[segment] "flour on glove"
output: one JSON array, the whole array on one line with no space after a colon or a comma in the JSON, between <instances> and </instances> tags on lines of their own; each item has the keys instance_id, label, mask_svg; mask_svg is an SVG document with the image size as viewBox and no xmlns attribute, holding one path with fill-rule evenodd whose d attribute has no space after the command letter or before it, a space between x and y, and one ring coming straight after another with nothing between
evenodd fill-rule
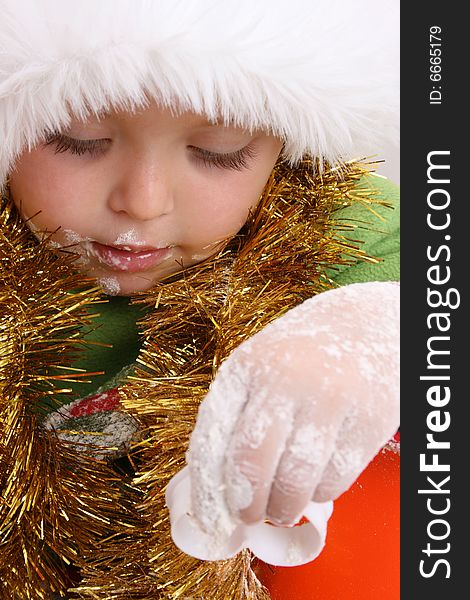
<instances>
[{"instance_id":1,"label":"flour on glove","mask_svg":"<svg viewBox=\"0 0 470 600\"><path fill-rule=\"evenodd\" d=\"M251 526L267 520L277 526L295 525L311 501L323 503L333 500L346 491L377 453L397 430L399 423L399 285L393 282L372 282L349 285L320 294L291 310L238 347L222 365L200 409L187 456L189 469L191 502L189 512L195 526L212 540L211 555L223 554L229 540L240 525Z\"/></svg>"}]
</instances>

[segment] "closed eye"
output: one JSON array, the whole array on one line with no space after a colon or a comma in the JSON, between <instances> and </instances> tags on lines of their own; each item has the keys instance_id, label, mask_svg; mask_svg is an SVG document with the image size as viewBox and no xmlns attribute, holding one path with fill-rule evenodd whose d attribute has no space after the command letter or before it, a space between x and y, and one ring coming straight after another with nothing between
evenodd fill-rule
<instances>
[{"instance_id":1,"label":"closed eye","mask_svg":"<svg viewBox=\"0 0 470 600\"><path fill-rule=\"evenodd\" d=\"M188 146L194 159L206 167L216 167L221 169L234 170L240 171L249 167L249 164L258 154L251 143L236 151L228 153L219 153L211 151L192 145ZM87 153L92 157L96 157L104 154L112 140L107 138L82 140L69 137L60 133L51 133L45 139L44 146L55 146L54 151L57 154L69 152L73 155L81 156Z\"/></svg>"},{"instance_id":2,"label":"closed eye","mask_svg":"<svg viewBox=\"0 0 470 600\"><path fill-rule=\"evenodd\" d=\"M228 153L218 153L194 146L188 146L192 153L194 158L205 166L210 167L215 167L223 169L236 170L242 170L248 168L250 162L258 155L252 144L248 144L248 145L236 151Z\"/></svg>"},{"instance_id":3,"label":"closed eye","mask_svg":"<svg viewBox=\"0 0 470 600\"><path fill-rule=\"evenodd\" d=\"M68 152L75 155L83 155L87 153L94 157L101 155L105 152L111 140L106 138L100 139L94 139L84 140L72 138L59 133L52 133L46 137L45 146L55 145L54 151L56 154Z\"/></svg>"}]
</instances>

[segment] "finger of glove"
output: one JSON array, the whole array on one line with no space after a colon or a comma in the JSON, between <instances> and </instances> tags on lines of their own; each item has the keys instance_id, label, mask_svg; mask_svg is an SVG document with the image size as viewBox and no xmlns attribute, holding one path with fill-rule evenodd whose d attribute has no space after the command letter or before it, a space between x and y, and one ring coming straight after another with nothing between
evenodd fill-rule
<instances>
[{"instance_id":1,"label":"finger of glove","mask_svg":"<svg viewBox=\"0 0 470 600\"><path fill-rule=\"evenodd\" d=\"M268 402L261 402L251 401L246 405L237 425L227 456L225 485L227 503L231 511L247 524L255 523L265 518L267 504L277 466L292 428L293 419L290 400L286 400L285 407Z\"/></svg>"},{"instance_id":2,"label":"finger of glove","mask_svg":"<svg viewBox=\"0 0 470 600\"><path fill-rule=\"evenodd\" d=\"M204 532L213 531L226 517L226 509L224 487L225 458L232 434L247 399L246 373L244 365L229 359L220 367L217 375L199 409L196 424L191 436L187 459L191 481L191 498L192 514Z\"/></svg>"},{"instance_id":3,"label":"finger of glove","mask_svg":"<svg viewBox=\"0 0 470 600\"><path fill-rule=\"evenodd\" d=\"M320 502L336 499L349 488L389 439L393 436L399 425L399 404L397 398L384 403L377 399L384 407L379 419L376 410L371 410L367 403L355 405L350 415L344 420L335 444L335 448L312 496L313 500Z\"/></svg>"},{"instance_id":4,"label":"finger of glove","mask_svg":"<svg viewBox=\"0 0 470 600\"><path fill-rule=\"evenodd\" d=\"M311 498L334 448L337 434L345 411L339 405L334 420L326 409L324 404L311 401L303 405L302 409L297 413L293 430L288 440L275 474L267 507L267 518L275 524L280 525L286 525L293 524L299 520L303 510Z\"/></svg>"}]
</instances>

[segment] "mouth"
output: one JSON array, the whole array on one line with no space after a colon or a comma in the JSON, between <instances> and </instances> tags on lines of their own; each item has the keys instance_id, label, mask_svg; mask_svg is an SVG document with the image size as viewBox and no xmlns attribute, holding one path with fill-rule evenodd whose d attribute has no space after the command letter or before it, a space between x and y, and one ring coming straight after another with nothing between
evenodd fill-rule
<instances>
[{"instance_id":1,"label":"mouth","mask_svg":"<svg viewBox=\"0 0 470 600\"><path fill-rule=\"evenodd\" d=\"M171 250L170 246L158 248L147 246L117 245L107 245L94 241L87 243L87 253L97 258L100 263L104 265L110 270L117 272L125 272L132 273L149 270L157 266L169 257Z\"/></svg>"}]
</instances>

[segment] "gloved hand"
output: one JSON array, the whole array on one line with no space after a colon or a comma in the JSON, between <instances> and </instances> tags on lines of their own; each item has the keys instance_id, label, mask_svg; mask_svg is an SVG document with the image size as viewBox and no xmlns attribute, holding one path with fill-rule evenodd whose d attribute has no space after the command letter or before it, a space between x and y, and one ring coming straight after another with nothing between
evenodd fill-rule
<instances>
[{"instance_id":1,"label":"gloved hand","mask_svg":"<svg viewBox=\"0 0 470 600\"><path fill-rule=\"evenodd\" d=\"M187 456L191 481L191 513L205 533L217 530L228 532L239 522L252 523L265 519L279 525L294 524L310 499L321 502L336 498L346 490L399 427L399 285L391 282L374 282L347 286L320 294L291 310L238 347L222 365L200 409Z\"/></svg>"}]
</instances>

